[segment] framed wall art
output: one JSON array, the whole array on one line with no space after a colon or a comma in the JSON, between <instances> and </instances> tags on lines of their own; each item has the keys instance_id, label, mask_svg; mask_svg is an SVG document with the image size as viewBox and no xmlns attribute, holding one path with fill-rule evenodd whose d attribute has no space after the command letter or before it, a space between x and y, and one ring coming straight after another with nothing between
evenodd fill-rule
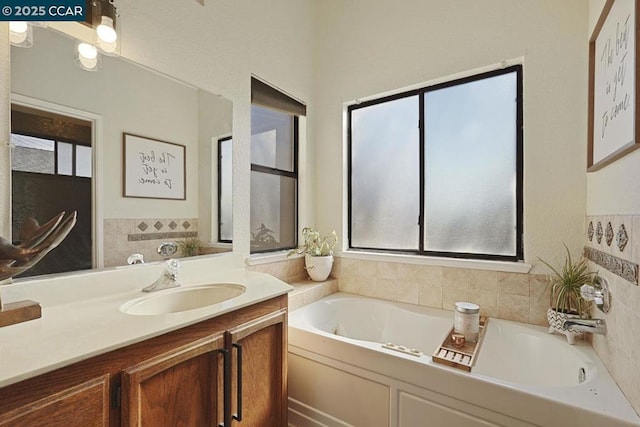
<instances>
[{"instance_id":1,"label":"framed wall art","mask_svg":"<svg viewBox=\"0 0 640 427\"><path fill-rule=\"evenodd\" d=\"M639 0L608 0L595 27L589 42L589 91L588 158L587 171L591 172L601 169L634 150L640 147L640 130L636 102L638 98L637 73L638 44L636 27Z\"/></svg>"},{"instance_id":2,"label":"framed wall art","mask_svg":"<svg viewBox=\"0 0 640 427\"><path fill-rule=\"evenodd\" d=\"M127 133L123 133L123 197L129 197L186 200L186 189L185 146Z\"/></svg>"}]
</instances>

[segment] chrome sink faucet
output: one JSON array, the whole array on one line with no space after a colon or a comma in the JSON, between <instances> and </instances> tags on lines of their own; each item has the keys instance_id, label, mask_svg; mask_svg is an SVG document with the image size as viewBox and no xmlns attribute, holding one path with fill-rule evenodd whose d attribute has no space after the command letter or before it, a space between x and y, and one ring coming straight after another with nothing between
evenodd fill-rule
<instances>
[{"instance_id":1,"label":"chrome sink faucet","mask_svg":"<svg viewBox=\"0 0 640 427\"><path fill-rule=\"evenodd\" d=\"M170 288L179 287L180 283L178 282L177 277L179 270L181 266L179 261L176 259L171 259L166 262L165 267L160 277L152 284L142 289L143 292L152 292Z\"/></svg>"},{"instance_id":2,"label":"chrome sink faucet","mask_svg":"<svg viewBox=\"0 0 640 427\"><path fill-rule=\"evenodd\" d=\"M561 327L563 330L567 330L570 328L577 331L587 332L596 334L605 335L607 330L606 323L604 319L567 319L562 323Z\"/></svg>"}]
</instances>

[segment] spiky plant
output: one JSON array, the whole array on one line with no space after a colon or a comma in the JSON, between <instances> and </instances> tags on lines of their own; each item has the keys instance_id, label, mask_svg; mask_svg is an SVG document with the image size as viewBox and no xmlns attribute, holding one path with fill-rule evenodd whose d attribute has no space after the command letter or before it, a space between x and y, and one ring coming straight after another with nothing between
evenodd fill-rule
<instances>
[{"instance_id":1,"label":"spiky plant","mask_svg":"<svg viewBox=\"0 0 640 427\"><path fill-rule=\"evenodd\" d=\"M568 247L564 244L567 255L561 271L559 271L547 262L539 258L537 258L553 271L554 275L549 277L549 283L546 288L551 287L550 298L551 307L557 311L569 314L577 314L583 317L589 317L589 313L591 308L591 302L584 300L580 293L580 289L584 284L588 284L592 285L598 281L597 273L588 271L587 259L583 258L578 262L574 264Z\"/></svg>"},{"instance_id":2,"label":"spiky plant","mask_svg":"<svg viewBox=\"0 0 640 427\"><path fill-rule=\"evenodd\" d=\"M178 241L178 245L181 251L183 257L195 256L199 255L201 243L199 239L192 237L193 238L188 238L182 241Z\"/></svg>"}]
</instances>

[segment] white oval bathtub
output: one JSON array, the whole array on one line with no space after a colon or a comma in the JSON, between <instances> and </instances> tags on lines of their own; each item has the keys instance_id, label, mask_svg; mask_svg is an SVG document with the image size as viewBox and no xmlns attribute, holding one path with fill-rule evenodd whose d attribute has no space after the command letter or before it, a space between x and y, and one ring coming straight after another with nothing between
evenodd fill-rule
<instances>
[{"instance_id":1,"label":"white oval bathtub","mask_svg":"<svg viewBox=\"0 0 640 427\"><path fill-rule=\"evenodd\" d=\"M570 425L640 425L640 421L588 343L581 342L569 347L564 336L547 334L545 328L490 318L477 361L471 373L434 363L430 357L452 327L453 312L338 293L294 311L289 315L290 387L290 413L295 425L359 425L349 421L351 411L345 410L341 417L331 412L339 413L346 401L355 399L352 394L341 399L334 389L326 394L336 394L336 402L331 402L329 396L318 397L325 379L333 378L325 384L330 391L333 384L360 384L362 397L372 392L364 408L376 406L375 425L392 426L426 425L419 421L423 416L453 424L467 417L483 422L477 425L560 425L563 420ZM385 398L372 405L378 395L383 396L386 386L390 408L377 414ZM391 343L414 350L412 354L387 349L382 346ZM324 373L318 377L309 376L311 370ZM314 393L308 393L309 382L313 382ZM300 419L316 420L307 424ZM388 416L388 422L377 422Z\"/></svg>"}]
</instances>

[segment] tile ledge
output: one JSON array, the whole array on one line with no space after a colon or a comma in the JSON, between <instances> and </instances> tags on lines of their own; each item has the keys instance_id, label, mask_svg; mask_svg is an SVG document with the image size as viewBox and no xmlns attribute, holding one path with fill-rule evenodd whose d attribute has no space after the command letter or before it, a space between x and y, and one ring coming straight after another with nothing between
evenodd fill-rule
<instances>
[{"instance_id":1,"label":"tile ledge","mask_svg":"<svg viewBox=\"0 0 640 427\"><path fill-rule=\"evenodd\" d=\"M497 261L464 259L435 257L401 254L385 254L362 251L343 251L334 255L339 258L375 261L396 262L401 263L438 266L496 271L516 273L528 273L532 268L531 264L520 262Z\"/></svg>"}]
</instances>

